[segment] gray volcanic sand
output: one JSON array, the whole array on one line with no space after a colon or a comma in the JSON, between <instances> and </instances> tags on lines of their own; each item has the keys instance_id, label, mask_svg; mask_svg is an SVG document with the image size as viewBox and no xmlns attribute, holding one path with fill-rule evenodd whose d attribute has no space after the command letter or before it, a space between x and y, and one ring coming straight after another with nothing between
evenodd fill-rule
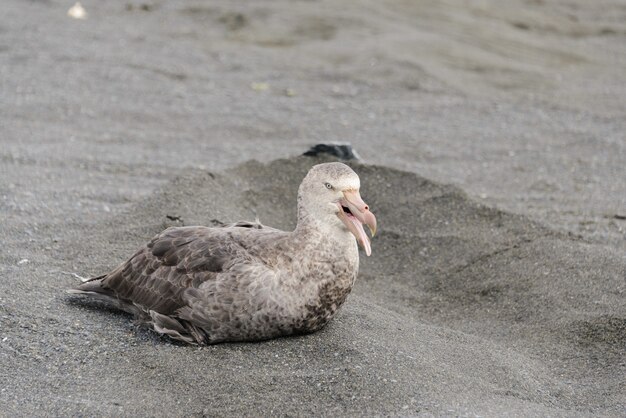
<instances>
[{"instance_id":1,"label":"gray volcanic sand","mask_svg":"<svg viewBox=\"0 0 626 418\"><path fill-rule=\"evenodd\" d=\"M82 22L65 16L72 2L4 0L0 12L0 416L311 415L626 416L626 180L626 6L623 1L531 0L465 2L380 0L331 1L83 2L90 17ZM127 315L65 295L64 290L78 283L73 274L87 276L105 273L165 226L228 222L257 217L270 226L293 228L296 186L315 159L298 157L311 143L350 140L367 163L354 165L363 182L362 194L380 220L380 235L373 240L373 257L364 258L356 288L336 320L318 334L254 344L229 344L200 348L176 344L134 324Z\"/></svg>"}]
</instances>

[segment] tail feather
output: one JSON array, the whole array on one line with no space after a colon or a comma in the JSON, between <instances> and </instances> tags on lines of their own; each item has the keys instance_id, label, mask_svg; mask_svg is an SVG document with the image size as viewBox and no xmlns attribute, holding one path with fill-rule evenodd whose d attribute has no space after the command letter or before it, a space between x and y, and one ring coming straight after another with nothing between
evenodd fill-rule
<instances>
[{"instance_id":1,"label":"tail feather","mask_svg":"<svg viewBox=\"0 0 626 418\"><path fill-rule=\"evenodd\" d=\"M102 285L102 281L107 275L103 275L97 277L91 278L85 281L75 288L71 289L68 289L68 293L78 294L83 293L107 293L107 292Z\"/></svg>"},{"instance_id":2,"label":"tail feather","mask_svg":"<svg viewBox=\"0 0 626 418\"><path fill-rule=\"evenodd\" d=\"M102 285L102 281L106 278L106 275L95 277L86 281L74 288L65 290L70 294L85 295L105 302L111 304L119 309L123 310L139 317L145 316L146 313L133 304L118 298L113 292Z\"/></svg>"}]
</instances>

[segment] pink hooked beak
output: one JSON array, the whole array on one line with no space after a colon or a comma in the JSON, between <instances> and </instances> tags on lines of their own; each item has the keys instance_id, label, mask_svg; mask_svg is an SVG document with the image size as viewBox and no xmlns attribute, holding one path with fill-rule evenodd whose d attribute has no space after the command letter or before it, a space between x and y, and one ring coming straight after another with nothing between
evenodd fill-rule
<instances>
[{"instance_id":1,"label":"pink hooked beak","mask_svg":"<svg viewBox=\"0 0 626 418\"><path fill-rule=\"evenodd\" d=\"M338 215L352 234L356 237L357 241L363 248L369 257L371 254L371 246L369 237L364 232L363 223L369 227L372 237L375 235L377 225L375 216L369 211L369 207L362 199L358 190L347 190L343 192L344 198L340 200L341 210Z\"/></svg>"}]
</instances>

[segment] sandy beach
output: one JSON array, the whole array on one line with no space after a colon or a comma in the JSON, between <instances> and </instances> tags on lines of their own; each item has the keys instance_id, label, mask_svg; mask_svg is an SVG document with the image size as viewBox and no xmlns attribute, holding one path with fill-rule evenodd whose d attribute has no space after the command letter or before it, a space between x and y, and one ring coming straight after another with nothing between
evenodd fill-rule
<instances>
[{"instance_id":1,"label":"sandy beach","mask_svg":"<svg viewBox=\"0 0 626 418\"><path fill-rule=\"evenodd\" d=\"M86 20L66 15L73 2L7 0L0 10L0 399L1 416L620 416L626 415L626 5L623 1L527 0L464 2L442 1L137 1L83 2ZM319 333L252 344L225 344L200 348L175 343L135 324L130 316L64 293L83 277L108 272L163 228L175 225L213 225L258 217L265 224L285 229L294 228L296 187L311 165L333 158L300 156L314 143L350 142L362 160L350 163L361 178L363 195L380 222L371 257L362 256L359 281L338 317Z\"/></svg>"}]
</instances>

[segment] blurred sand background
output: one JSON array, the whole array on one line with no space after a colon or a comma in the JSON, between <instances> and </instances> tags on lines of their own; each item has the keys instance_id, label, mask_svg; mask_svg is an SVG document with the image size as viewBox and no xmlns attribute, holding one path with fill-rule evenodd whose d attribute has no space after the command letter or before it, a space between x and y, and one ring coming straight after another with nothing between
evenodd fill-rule
<instances>
[{"instance_id":1,"label":"blurred sand background","mask_svg":"<svg viewBox=\"0 0 626 418\"><path fill-rule=\"evenodd\" d=\"M62 415L401 415L624 416L626 410L626 1L505 1L83 1L88 19L76 20L66 15L73 2L4 0L0 8L0 399L5 416ZM314 159L294 158L316 142L350 141L367 164L354 167L362 175L363 194L381 220L381 235L373 242L374 255L363 262L361 278L338 319L319 334L258 344L231 344L201 349L177 345L133 325L125 315L95 310L69 299L62 291L77 282L71 274L96 275L112 267L166 225L226 222L258 215L265 224L292 227L295 189Z\"/></svg>"}]
</instances>

